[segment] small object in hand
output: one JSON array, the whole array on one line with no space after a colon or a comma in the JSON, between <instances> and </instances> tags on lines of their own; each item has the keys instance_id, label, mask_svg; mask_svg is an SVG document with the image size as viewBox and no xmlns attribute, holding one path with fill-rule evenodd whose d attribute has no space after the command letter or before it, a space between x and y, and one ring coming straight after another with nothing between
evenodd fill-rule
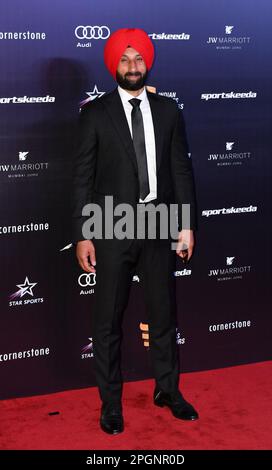
<instances>
[{"instance_id":1,"label":"small object in hand","mask_svg":"<svg viewBox=\"0 0 272 470\"><path fill-rule=\"evenodd\" d=\"M52 416L53 415L57 415L61 413L58 411L51 411L53 412L49 412L48 415Z\"/></svg>"},{"instance_id":2,"label":"small object in hand","mask_svg":"<svg viewBox=\"0 0 272 470\"><path fill-rule=\"evenodd\" d=\"M181 258L183 263L186 264L188 261L188 250L182 250L182 254L185 255L185 256Z\"/></svg>"}]
</instances>

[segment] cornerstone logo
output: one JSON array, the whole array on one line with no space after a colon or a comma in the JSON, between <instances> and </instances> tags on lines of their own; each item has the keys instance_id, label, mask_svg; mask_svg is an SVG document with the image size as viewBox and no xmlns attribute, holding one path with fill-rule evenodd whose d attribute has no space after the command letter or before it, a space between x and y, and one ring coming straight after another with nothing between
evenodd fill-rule
<instances>
[{"instance_id":1,"label":"cornerstone logo","mask_svg":"<svg viewBox=\"0 0 272 470\"><path fill-rule=\"evenodd\" d=\"M43 32L33 32L29 31L19 32L10 32L12 31L6 32L0 31L0 40L45 40L47 35Z\"/></svg>"}]
</instances>

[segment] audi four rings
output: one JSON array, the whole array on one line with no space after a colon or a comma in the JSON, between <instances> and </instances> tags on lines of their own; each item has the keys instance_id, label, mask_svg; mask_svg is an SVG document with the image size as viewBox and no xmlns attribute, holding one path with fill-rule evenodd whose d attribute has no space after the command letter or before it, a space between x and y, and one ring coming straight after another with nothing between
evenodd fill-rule
<instances>
[{"instance_id":1,"label":"audi four rings","mask_svg":"<svg viewBox=\"0 0 272 470\"><path fill-rule=\"evenodd\" d=\"M96 284L96 274L94 273L84 273L79 276L78 281L79 285L82 287L92 286Z\"/></svg>"},{"instance_id":2,"label":"audi four rings","mask_svg":"<svg viewBox=\"0 0 272 470\"><path fill-rule=\"evenodd\" d=\"M79 25L75 30L75 34L78 39L89 39L87 40L94 39L107 39L110 35L110 29L106 26L85 26Z\"/></svg>"}]
</instances>

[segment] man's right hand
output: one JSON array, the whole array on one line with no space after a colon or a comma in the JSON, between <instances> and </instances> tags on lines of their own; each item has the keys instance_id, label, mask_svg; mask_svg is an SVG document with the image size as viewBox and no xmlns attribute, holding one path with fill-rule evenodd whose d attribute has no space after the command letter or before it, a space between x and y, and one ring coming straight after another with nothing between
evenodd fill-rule
<instances>
[{"instance_id":1,"label":"man's right hand","mask_svg":"<svg viewBox=\"0 0 272 470\"><path fill-rule=\"evenodd\" d=\"M84 271L90 273L95 273L96 271L94 267L96 264L95 248L93 242L90 240L84 240L78 242L76 248L76 254L79 264Z\"/></svg>"}]
</instances>

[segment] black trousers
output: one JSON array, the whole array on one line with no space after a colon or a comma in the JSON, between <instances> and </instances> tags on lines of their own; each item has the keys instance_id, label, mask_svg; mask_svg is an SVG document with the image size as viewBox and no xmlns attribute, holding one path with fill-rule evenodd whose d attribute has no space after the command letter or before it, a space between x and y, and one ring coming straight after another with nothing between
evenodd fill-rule
<instances>
[{"instance_id":1,"label":"black trousers","mask_svg":"<svg viewBox=\"0 0 272 470\"><path fill-rule=\"evenodd\" d=\"M167 393L174 393L178 390L179 372L178 354L176 342L176 300L174 270L175 270L176 256L175 250L171 250L171 239L139 239L109 240L105 239L93 240L96 252L96 266L97 280L92 315L92 320L95 374L102 402L120 402L122 397L122 383L120 351L121 347L123 314L128 304L130 289L136 265L138 265L137 271L144 289L144 295L148 316L150 352L156 386Z\"/></svg>"}]
</instances>

